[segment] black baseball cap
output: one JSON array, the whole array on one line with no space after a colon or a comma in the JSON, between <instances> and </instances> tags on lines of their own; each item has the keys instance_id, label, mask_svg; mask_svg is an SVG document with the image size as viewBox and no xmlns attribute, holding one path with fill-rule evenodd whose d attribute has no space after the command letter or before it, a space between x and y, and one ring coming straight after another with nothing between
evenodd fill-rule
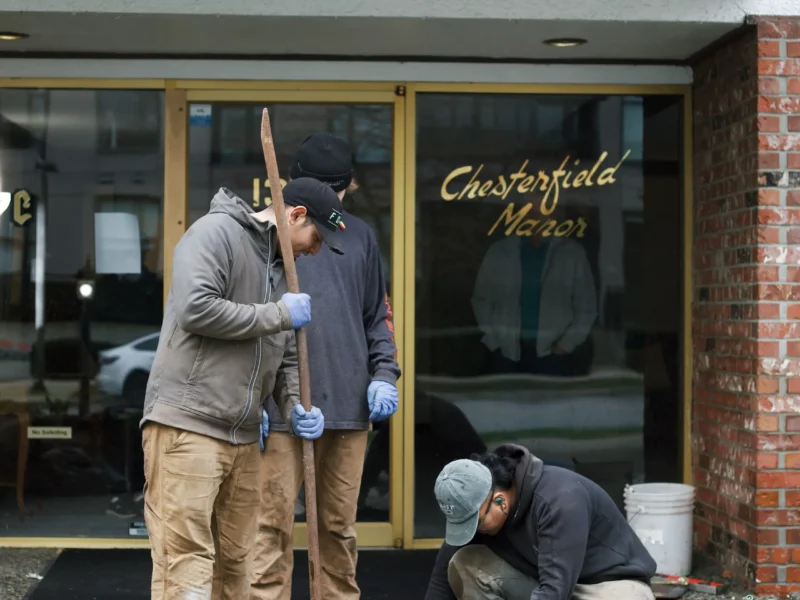
<instances>
[{"instance_id":1,"label":"black baseball cap","mask_svg":"<svg viewBox=\"0 0 800 600\"><path fill-rule=\"evenodd\" d=\"M337 195L330 186L310 177L301 177L292 180L283 187L283 197L285 205L294 206L301 206L306 208L308 216L313 220L322 239L334 253L345 254L336 240L338 234L345 230L341 203Z\"/></svg>"},{"instance_id":2,"label":"black baseball cap","mask_svg":"<svg viewBox=\"0 0 800 600\"><path fill-rule=\"evenodd\" d=\"M290 170L291 178L309 177L321 181L329 186L336 192L347 189L353 178L353 160L348 143L343 139L327 132L313 134L305 138L301 144Z\"/></svg>"}]
</instances>

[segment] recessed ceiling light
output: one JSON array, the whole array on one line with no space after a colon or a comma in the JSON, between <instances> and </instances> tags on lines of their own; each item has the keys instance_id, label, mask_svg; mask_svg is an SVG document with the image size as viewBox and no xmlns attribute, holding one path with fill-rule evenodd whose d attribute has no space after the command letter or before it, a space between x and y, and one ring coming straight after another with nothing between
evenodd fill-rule
<instances>
[{"instance_id":1,"label":"recessed ceiling light","mask_svg":"<svg viewBox=\"0 0 800 600\"><path fill-rule=\"evenodd\" d=\"M30 36L26 34L17 32L0 32L0 41L14 41L24 39Z\"/></svg>"},{"instance_id":2,"label":"recessed ceiling light","mask_svg":"<svg viewBox=\"0 0 800 600\"><path fill-rule=\"evenodd\" d=\"M565 48L579 46L587 43L587 40L582 38L554 38L543 41L543 43L554 47Z\"/></svg>"}]
</instances>

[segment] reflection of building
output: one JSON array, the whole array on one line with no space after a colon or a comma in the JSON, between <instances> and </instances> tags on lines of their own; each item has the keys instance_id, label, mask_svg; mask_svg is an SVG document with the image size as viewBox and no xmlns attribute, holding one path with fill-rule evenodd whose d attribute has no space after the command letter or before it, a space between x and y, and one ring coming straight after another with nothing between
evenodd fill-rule
<instances>
[{"instance_id":1,"label":"reflection of building","mask_svg":"<svg viewBox=\"0 0 800 600\"><path fill-rule=\"evenodd\" d=\"M389 276L404 373L402 412L374 434L360 515L360 540L366 546L393 546L398 536L406 547L442 536L430 486L438 468L451 457L511 440L530 446L547 461L584 472L618 497L626 483L640 480L687 480L697 486L696 545L709 548L733 571L783 585L790 569L777 569L770 541L794 538L769 511L790 511L795 493L761 471L788 468L799 451L789 397L795 391L792 354L797 336L791 283L794 282L793 213L799 168L792 136L796 127L798 17L747 18L735 2L711 12L702 3L680 2L668 11L613 2L586 14L583 6L511 3L501 15L438 3L433 8L401 3L379 9L361 6L355 17L348 2L319 6L313 18L289 3L206 16L200 2L192 14L171 14L166 4L112 13L94 2L65 13L4 10L0 1L3 28L31 33L29 40L0 42L7 53L0 68L0 193L25 188L35 197L31 221L15 225L12 205L0 214L0 405L12 400L16 412L0 415L0 480L17 481L16 456L30 441L24 496L43 506L22 523L16 519L15 496L0 489L3 514L12 514L0 543L25 543L28 536L127 538L136 518L140 455L135 422L143 366L118 368L120 349L159 329L164 291L170 289L171 251L185 229L206 210L212 193L223 185L263 207L269 196L258 137L259 111L270 108L280 167L284 172L292 152L309 132L326 129L348 138L353 145L360 188L347 207L375 227ZM512 202L514 215L530 201L533 207L514 226L514 232L548 233L582 246L594 282L596 316L583 351L581 373L562 379L540 373L500 373L483 341L471 300L481 265L491 245L503 240L505 226L487 234ZM96 213L121 213L139 228L137 271L97 273ZM626 158L603 186L598 173L584 175L580 186L561 186L557 219L539 209L546 184L538 172L552 175L568 155L573 185L606 152L605 166ZM36 424L72 429L72 440L18 440L18 413ZM589 43L573 47L538 43L568 28L585 36ZM527 161L526 187L506 194L497 181L508 181ZM80 382L93 377L88 411L79 415ZM225 57L209 58L208 39L226 39ZM800 12L785 0L769 4L769 14ZM95 295L81 303L75 285L92 281ZM447 196L473 183L474 195ZM753 1L743 8L756 15L764 11ZM91 325L88 345L78 325ZM37 333L44 336L42 353L35 352ZM85 57L115 53L114 60Z\"/></svg>"}]
</instances>

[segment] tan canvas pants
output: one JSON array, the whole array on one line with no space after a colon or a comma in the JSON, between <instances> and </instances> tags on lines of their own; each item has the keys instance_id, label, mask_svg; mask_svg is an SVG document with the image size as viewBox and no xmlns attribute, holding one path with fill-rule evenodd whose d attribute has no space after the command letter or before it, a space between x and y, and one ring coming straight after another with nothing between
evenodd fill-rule
<instances>
[{"instance_id":1,"label":"tan canvas pants","mask_svg":"<svg viewBox=\"0 0 800 600\"><path fill-rule=\"evenodd\" d=\"M182 430L151 423L146 425L143 431L145 482L144 492L146 524L150 538L153 567L151 590L151 600L207 600L212 598L212 578L217 578L213 597L228 600L240 600L247 597L249 583L247 559L255 538L260 495L259 462L259 443L238 446ZM212 534L212 513L215 518Z\"/></svg>"},{"instance_id":2,"label":"tan canvas pants","mask_svg":"<svg viewBox=\"0 0 800 600\"><path fill-rule=\"evenodd\" d=\"M488 547L481 545L473 545L459 549L451 560L448 569L448 578L451 589L458 600L529 600L538 583L535 579L518 571L495 554ZM623 580L589 585L576 585L571 600L654 600L653 591L641 581Z\"/></svg>"},{"instance_id":3,"label":"tan canvas pants","mask_svg":"<svg viewBox=\"0 0 800 600\"><path fill-rule=\"evenodd\" d=\"M355 580L357 557L355 525L358 495L363 469L368 436L368 431L327 430L315 442L315 464L317 490L322 596L327 600L352 600L360 598L360 592ZM290 600L293 563L293 541L294 507L303 479L301 439L284 432L273 432L269 434L267 450L261 458L262 498L258 522L258 534L253 554L254 559L250 600Z\"/></svg>"}]
</instances>

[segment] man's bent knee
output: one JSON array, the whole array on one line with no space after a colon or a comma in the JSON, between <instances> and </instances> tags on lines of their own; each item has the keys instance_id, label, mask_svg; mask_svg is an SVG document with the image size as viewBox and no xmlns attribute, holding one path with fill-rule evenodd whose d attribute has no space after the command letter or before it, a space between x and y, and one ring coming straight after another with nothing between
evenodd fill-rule
<instances>
[{"instance_id":1,"label":"man's bent knee","mask_svg":"<svg viewBox=\"0 0 800 600\"><path fill-rule=\"evenodd\" d=\"M490 563L496 562L502 560L485 545L480 545L476 544L463 547L455 553L450 562L451 568L472 570L480 566L486 567Z\"/></svg>"},{"instance_id":2,"label":"man's bent knee","mask_svg":"<svg viewBox=\"0 0 800 600\"><path fill-rule=\"evenodd\" d=\"M461 598L464 592L464 588L484 587L487 582L481 580L481 574L492 571L489 565L494 562L500 560L489 548L483 545L471 545L459 549L450 560L448 567L448 581L453 592L457 598Z\"/></svg>"}]
</instances>

